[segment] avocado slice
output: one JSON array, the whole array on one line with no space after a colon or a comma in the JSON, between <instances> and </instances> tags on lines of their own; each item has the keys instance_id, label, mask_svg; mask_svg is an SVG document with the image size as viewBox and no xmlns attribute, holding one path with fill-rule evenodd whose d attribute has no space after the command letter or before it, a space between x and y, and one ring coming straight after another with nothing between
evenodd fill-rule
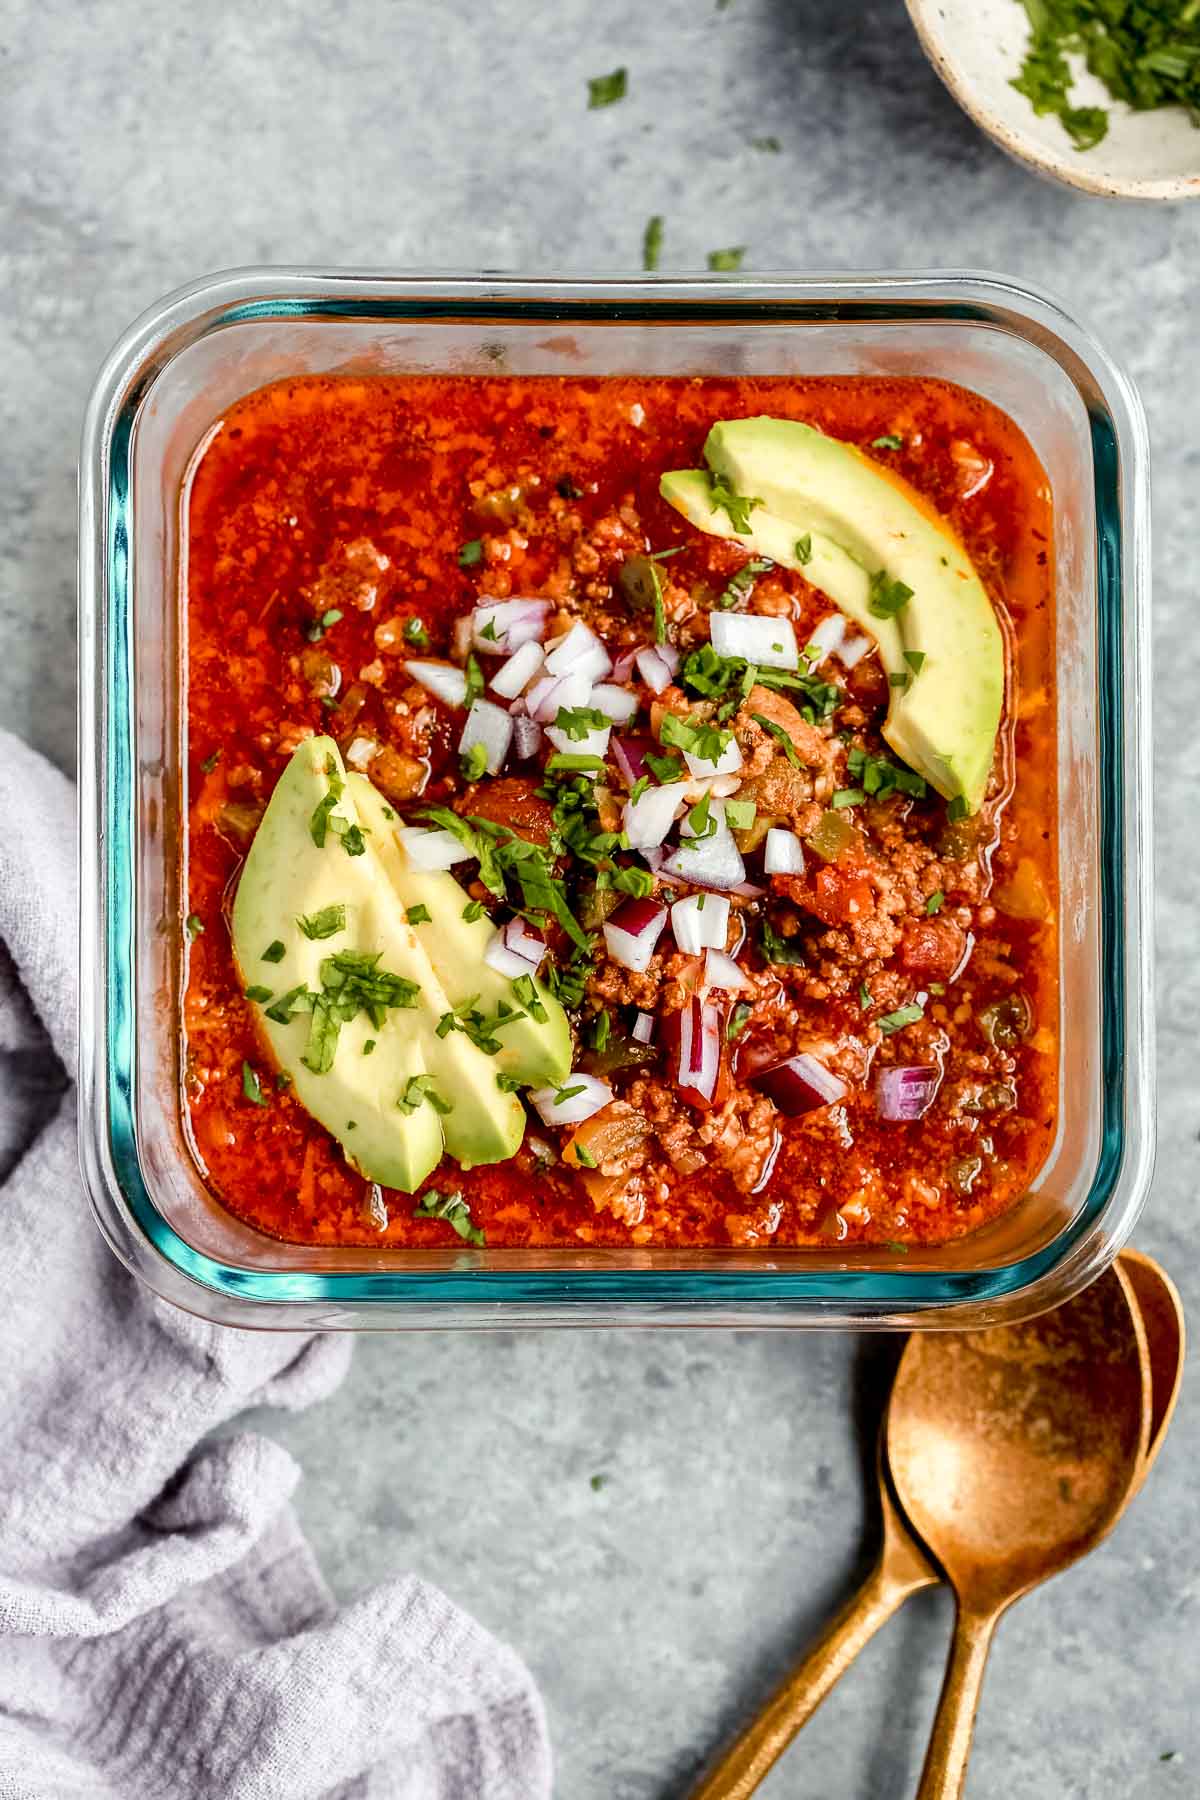
<instances>
[{"instance_id":1,"label":"avocado slice","mask_svg":"<svg viewBox=\"0 0 1200 1800\"><path fill-rule=\"evenodd\" d=\"M413 867L396 832L405 823L364 775L350 773L346 781L360 819L370 830L370 844L405 909L424 905L431 918L416 928L419 940L453 1006L460 1006L477 997L481 1010L494 1017L502 1004L522 1010L510 980L482 961L494 929L488 918L464 918L470 897L449 870L422 871ZM570 1028L564 1008L543 983L535 980L535 991L546 1016L539 1022L528 1013L497 1030L502 1049L493 1060L497 1070L528 1086L559 1085L571 1070L573 1048Z\"/></svg>"},{"instance_id":2,"label":"avocado slice","mask_svg":"<svg viewBox=\"0 0 1200 1800\"><path fill-rule=\"evenodd\" d=\"M1003 639L993 607L968 555L950 527L911 486L849 445L798 421L760 417L719 422L708 434L703 454L713 473L736 492L762 502L748 513L749 532L736 532L725 510L709 506L718 532L803 573L876 640L885 669L903 680L893 685L884 736L896 753L947 799L960 799L976 811L986 791L1004 697L1005 660ZM891 618L877 618L871 609L871 578L879 573L912 589L911 598ZM697 497L696 470L663 476L662 495L693 521ZM804 564L795 555L795 540L810 535L813 558ZM792 554L777 555L768 544L787 550L777 520L792 534ZM914 671L908 656L923 658Z\"/></svg>"},{"instance_id":3,"label":"avocado slice","mask_svg":"<svg viewBox=\"0 0 1200 1800\"><path fill-rule=\"evenodd\" d=\"M362 854L347 854L345 827L361 828L338 749L330 738L315 738L299 746L277 784L244 865L233 909L233 945L246 986L271 989L271 999L252 1001L262 1030L301 1103L341 1142L348 1158L367 1178L411 1193L448 1152L465 1166L508 1159L521 1143L526 1118L517 1098L497 1087L497 1064L458 1029L438 1038L437 1026L452 1007L365 833ZM374 971L412 984L407 1005L386 1007L378 1023L364 1010L340 1021L325 1070L311 1068L312 1011L271 1018L281 996L300 989L312 996L327 992L328 960L341 952L378 957ZM401 1105L413 1077L427 1075L452 1111L443 1114L422 1094L407 1112ZM325 810L324 844L314 842L314 825ZM262 953L278 942L284 946L279 961L267 961ZM324 934L314 939L301 930L301 918Z\"/></svg>"}]
</instances>

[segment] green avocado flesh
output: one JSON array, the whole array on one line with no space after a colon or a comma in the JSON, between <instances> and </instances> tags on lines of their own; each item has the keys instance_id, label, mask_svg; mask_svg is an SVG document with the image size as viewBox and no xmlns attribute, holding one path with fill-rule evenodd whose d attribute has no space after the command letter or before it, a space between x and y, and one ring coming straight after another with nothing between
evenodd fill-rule
<instances>
[{"instance_id":1,"label":"green avocado flesh","mask_svg":"<svg viewBox=\"0 0 1200 1800\"><path fill-rule=\"evenodd\" d=\"M741 542L749 550L802 574L876 641L884 669L903 680L892 686L884 736L894 751L948 800L960 799L974 812L986 792L1004 697L1005 661L1002 634L988 595L960 542L905 483L881 469L855 447L800 422L762 417L720 422L710 431L703 451L710 470L684 470L662 476L662 496L700 530ZM880 574L913 590L910 597L891 618L872 612L872 578ZM714 477L734 493L756 501L741 532L713 496ZM800 540L808 557L796 554Z\"/></svg>"},{"instance_id":2,"label":"green avocado flesh","mask_svg":"<svg viewBox=\"0 0 1200 1800\"><path fill-rule=\"evenodd\" d=\"M271 1000L252 1001L261 1028L301 1104L330 1131L365 1177L401 1191L414 1192L447 1152L465 1167L507 1160L521 1144L526 1118L518 1098L496 1085L503 1066L458 1029L436 1032L453 1005L421 935L430 927L409 925L404 907L375 843L374 811L361 815L357 802L375 791L360 777L348 778L334 740L322 736L300 745L280 778L248 853L233 907L233 947L245 986L271 989ZM300 1009L284 1019L267 1016L298 988ZM278 942L285 946L280 961L265 961L263 952ZM364 839L362 854L350 854L345 845L356 845L355 825ZM300 920L322 935L307 936Z\"/></svg>"},{"instance_id":3,"label":"green avocado flesh","mask_svg":"<svg viewBox=\"0 0 1200 1800\"><path fill-rule=\"evenodd\" d=\"M370 844L404 908L423 906L431 916L417 927L417 936L453 1006L477 1005L486 1015L495 1016L501 1006L518 1007L511 981L482 961L494 928L487 917L464 918L471 899L449 870L421 871L412 866L396 833L404 822L363 775L350 773L346 782L363 826L370 828ZM570 1071L573 1048L569 1024L564 1009L539 980L533 986L546 1018L538 1021L528 1011L496 1033L503 1047L493 1059L495 1069L527 1086L559 1085Z\"/></svg>"}]
</instances>

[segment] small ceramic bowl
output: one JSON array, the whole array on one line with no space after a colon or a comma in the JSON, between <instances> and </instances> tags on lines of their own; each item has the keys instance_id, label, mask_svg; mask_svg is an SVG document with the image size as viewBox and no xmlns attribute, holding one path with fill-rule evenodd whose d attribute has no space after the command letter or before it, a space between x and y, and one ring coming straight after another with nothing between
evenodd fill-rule
<instances>
[{"instance_id":1,"label":"small ceramic bowl","mask_svg":"<svg viewBox=\"0 0 1200 1800\"><path fill-rule=\"evenodd\" d=\"M1200 133L1182 108L1168 107L1138 113L1113 100L1098 80L1082 69L1071 94L1075 105L1103 105L1110 115L1108 134L1093 150L1078 151L1055 116L1038 117L1027 99L1011 86L1021 67L1028 39L1028 17L1019 0L906 0L922 46L938 74L963 109L1002 149L1043 175L1088 193L1110 197L1176 200L1200 196Z\"/></svg>"}]
</instances>

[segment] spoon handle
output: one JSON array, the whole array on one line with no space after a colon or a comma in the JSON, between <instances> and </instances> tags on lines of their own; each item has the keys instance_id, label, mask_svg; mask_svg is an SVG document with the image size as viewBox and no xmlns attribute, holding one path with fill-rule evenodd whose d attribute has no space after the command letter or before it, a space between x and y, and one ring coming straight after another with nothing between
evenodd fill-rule
<instances>
[{"instance_id":1,"label":"spoon handle","mask_svg":"<svg viewBox=\"0 0 1200 1800\"><path fill-rule=\"evenodd\" d=\"M938 1580L927 1565L896 1569L885 1555L800 1663L794 1668L761 1712L694 1789L691 1800L747 1800L801 1728L869 1640L910 1595Z\"/></svg>"},{"instance_id":2,"label":"spoon handle","mask_svg":"<svg viewBox=\"0 0 1200 1800\"><path fill-rule=\"evenodd\" d=\"M995 1612L984 1614L964 1610L960 1604L950 1653L933 1729L922 1773L917 1800L960 1800L964 1787L986 1663L998 1616Z\"/></svg>"}]
</instances>

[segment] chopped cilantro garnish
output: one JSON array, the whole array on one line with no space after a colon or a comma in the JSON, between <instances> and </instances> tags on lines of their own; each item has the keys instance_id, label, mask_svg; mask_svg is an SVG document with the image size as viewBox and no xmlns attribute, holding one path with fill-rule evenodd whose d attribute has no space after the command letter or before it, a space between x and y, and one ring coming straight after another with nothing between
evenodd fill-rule
<instances>
[{"instance_id":1,"label":"chopped cilantro garnish","mask_svg":"<svg viewBox=\"0 0 1200 1800\"><path fill-rule=\"evenodd\" d=\"M555 728L563 732L572 741L581 741L594 731L602 730L611 725L609 718L596 708L583 706L570 709L560 707L554 722Z\"/></svg>"},{"instance_id":2,"label":"chopped cilantro garnish","mask_svg":"<svg viewBox=\"0 0 1200 1800\"><path fill-rule=\"evenodd\" d=\"M765 918L760 929L759 947L764 960L769 963L778 964L801 964L805 961L803 948L799 938L784 938L776 932Z\"/></svg>"},{"instance_id":3,"label":"chopped cilantro garnish","mask_svg":"<svg viewBox=\"0 0 1200 1800\"><path fill-rule=\"evenodd\" d=\"M832 797L831 804L836 810L851 807L863 803L867 796L861 788L848 788L836 791Z\"/></svg>"},{"instance_id":4,"label":"chopped cilantro garnish","mask_svg":"<svg viewBox=\"0 0 1200 1800\"><path fill-rule=\"evenodd\" d=\"M662 215L652 215L647 221L643 236L643 269L647 271L657 270L659 263L664 237L664 221Z\"/></svg>"},{"instance_id":5,"label":"chopped cilantro garnish","mask_svg":"<svg viewBox=\"0 0 1200 1800\"><path fill-rule=\"evenodd\" d=\"M432 921L432 915L423 902L406 908L406 919L409 924L414 926Z\"/></svg>"},{"instance_id":6,"label":"chopped cilantro garnish","mask_svg":"<svg viewBox=\"0 0 1200 1800\"><path fill-rule=\"evenodd\" d=\"M657 562L669 559L681 553L686 549L687 545L677 545L649 553L648 560L652 562Z\"/></svg>"},{"instance_id":7,"label":"chopped cilantro garnish","mask_svg":"<svg viewBox=\"0 0 1200 1800\"><path fill-rule=\"evenodd\" d=\"M486 745L480 741L471 746L460 758L460 768L464 780L471 783L479 781L487 771L488 753Z\"/></svg>"},{"instance_id":8,"label":"chopped cilantro garnish","mask_svg":"<svg viewBox=\"0 0 1200 1800\"><path fill-rule=\"evenodd\" d=\"M594 1169L598 1166L596 1160L587 1147L576 1141L574 1147L576 1161L582 1167Z\"/></svg>"},{"instance_id":9,"label":"chopped cilantro garnish","mask_svg":"<svg viewBox=\"0 0 1200 1800\"><path fill-rule=\"evenodd\" d=\"M326 939L345 929L346 923L346 909L344 904L338 903L326 906L312 915L302 915L297 917L296 922L303 935L310 941Z\"/></svg>"},{"instance_id":10,"label":"chopped cilantro garnish","mask_svg":"<svg viewBox=\"0 0 1200 1800\"><path fill-rule=\"evenodd\" d=\"M363 1042L362 1055L367 1057L375 1051L377 1039L369 1038Z\"/></svg>"},{"instance_id":11,"label":"chopped cilantro garnish","mask_svg":"<svg viewBox=\"0 0 1200 1800\"><path fill-rule=\"evenodd\" d=\"M561 498L570 501L577 500L583 497L583 489L568 476L564 476L556 483L556 491Z\"/></svg>"},{"instance_id":12,"label":"chopped cilantro garnish","mask_svg":"<svg viewBox=\"0 0 1200 1800\"><path fill-rule=\"evenodd\" d=\"M812 556L812 540L811 533L807 533L795 541L794 553L798 562L803 566L811 562Z\"/></svg>"},{"instance_id":13,"label":"chopped cilantro garnish","mask_svg":"<svg viewBox=\"0 0 1200 1800\"><path fill-rule=\"evenodd\" d=\"M356 824L352 824L339 834L343 848L349 856L360 856L366 853L365 837L362 829Z\"/></svg>"},{"instance_id":14,"label":"chopped cilantro garnish","mask_svg":"<svg viewBox=\"0 0 1200 1800\"><path fill-rule=\"evenodd\" d=\"M945 894L939 889L929 896L925 908L926 914L932 916L940 911L944 903Z\"/></svg>"},{"instance_id":15,"label":"chopped cilantro garnish","mask_svg":"<svg viewBox=\"0 0 1200 1800\"><path fill-rule=\"evenodd\" d=\"M569 1099L585 1091L583 1083L561 1088L553 1095L553 1104L557 1106L563 1104Z\"/></svg>"},{"instance_id":16,"label":"chopped cilantro garnish","mask_svg":"<svg viewBox=\"0 0 1200 1800\"><path fill-rule=\"evenodd\" d=\"M629 793L629 802L633 805L650 786L650 778L643 773L635 782Z\"/></svg>"},{"instance_id":17,"label":"chopped cilantro garnish","mask_svg":"<svg viewBox=\"0 0 1200 1800\"><path fill-rule=\"evenodd\" d=\"M913 678L912 673L908 671L892 671L889 675L889 686L907 691L912 684Z\"/></svg>"},{"instance_id":18,"label":"chopped cilantro garnish","mask_svg":"<svg viewBox=\"0 0 1200 1800\"><path fill-rule=\"evenodd\" d=\"M762 153L779 153L782 147L780 139L772 134L758 137L750 138L749 143L751 148Z\"/></svg>"},{"instance_id":19,"label":"chopped cilantro garnish","mask_svg":"<svg viewBox=\"0 0 1200 1800\"><path fill-rule=\"evenodd\" d=\"M189 939L193 940L198 936L203 934L205 927L198 914L190 913L185 920L185 929Z\"/></svg>"},{"instance_id":20,"label":"chopped cilantro garnish","mask_svg":"<svg viewBox=\"0 0 1200 1800\"><path fill-rule=\"evenodd\" d=\"M681 847L687 848L691 845L716 834L719 828L719 820L712 812L710 795L706 792L687 814L687 822L692 836Z\"/></svg>"},{"instance_id":21,"label":"chopped cilantro garnish","mask_svg":"<svg viewBox=\"0 0 1200 1800\"><path fill-rule=\"evenodd\" d=\"M594 110L609 106L623 99L627 92L627 70L622 66L608 74L588 79L588 110Z\"/></svg>"},{"instance_id":22,"label":"chopped cilantro garnish","mask_svg":"<svg viewBox=\"0 0 1200 1800\"><path fill-rule=\"evenodd\" d=\"M551 965L546 974L547 983L555 997L564 1007L573 1008L581 1003L592 966L592 946L589 942L582 948L576 948L566 964Z\"/></svg>"},{"instance_id":23,"label":"chopped cilantro garnish","mask_svg":"<svg viewBox=\"0 0 1200 1800\"><path fill-rule=\"evenodd\" d=\"M519 1091L521 1084L518 1078L503 1072L496 1075L496 1086L503 1093L515 1093Z\"/></svg>"},{"instance_id":24,"label":"chopped cilantro garnish","mask_svg":"<svg viewBox=\"0 0 1200 1800\"><path fill-rule=\"evenodd\" d=\"M320 849L325 846L331 816L343 793L344 784L333 757L326 758L325 771L329 784L327 792L318 803L310 819L310 835L315 846Z\"/></svg>"},{"instance_id":25,"label":"chopped cilantro garnish","mask_svg":"<svg viewBox=\"0 0 1200 1800\"><path fill-rule=\"evenodd\" d=\"M919 673L926 659L926 652L905 650L904 657L910 668L915 673Z\"/></svg>"},{"instance_id":26,"label":"chopped cilantro garnish","mask_svg":"<svg viewBox=\"0 0 1200 1800\"><path fill-rule=\"evenodd\" d=\"M939 997L944 995L946 991L946 987L944 983L938 982L930 982L929 989L930 994Z\"/></svg>"},{"instance_id":27,"label":"chopped cilantro garnish","mask_svg":"<svg viewBox=\"0 0 1200 1800\"><path fill-rule=\"evenodd\" d=\"M947 817L952 822L959 822L969 816L970 808L964 795L957 795L950 800L947 807Z\"/></svg>"},{"instance_id":28,"label":"chopped cilantro garnish","mask_svg":"<svg viewBox=\"0 0 1200 1800\"><path fill-rule=\"evenodd\" d=\"M473 899L464 907L462 917L468 922L475 922L483 917L485 909L483 903L477 899Z\"/></svg>"},{"instance_id":29,"label":"chopped cilantro garnish","mask_svg":"<svg viewBox=\"0 0 1200 1800\"><path fill-rule=\"evenodd\" d=\"M486 623L480 628L479 633L480 637L491 642L498 642L498 636L493 619L488 619Z\"/></svg>"},{"instance_id":30,"label":"chopped cilantro garnish","mask_svg":"<svg viewBox=\"0 0 1200 1800\"><path fill-rule=\"evenodd\" d=\"M200 770L205 774L213 772L221 758L221 749L216 749L200 762Z\"/></svg>"},{"instance_id":31,"label":"chopped cilantro garnish","mask_svg":"<svg viewBox=\"0 0 1200 1800\"><path fill-rule=\"evenodd\" d=\"M748 597L753 588L755 579L760 574L768 571L774 566L771 560L766 558L754 558L747 562L732 578L718 600L718 605L723 609L729 609L740 606Z\"/></svg>"},{"instance_id":32,"label":"chopped cilantro garnish","mask_svg":"<svg viewBox=\"0 0 1200 1800\"><path fill-rule=\"evenodd\" d=\"M308 641L312 643L320 642L326 631L342 619L344 615L341 609L331 608L326 611L307 628L305 635Z\"/></svg>"},{"instance_id":33,"label":"chopped cilantro garnish","mask_svg":"<svg viewBox=\"0 0 1200 1800\"><path fill-rule=\"evenodd\" d=\"M275 1076L275 1086L278 1091L282 1092L289 1088L292 1084L292 1078L289 1073L282 1071Z\"/></svg>"},{"instance_id":34,"label":"chopped cilantro garnish","mask_svg":"<svg viewBox=\"0 0 1200 1800\"><path fill-rule=\"evenodd\" d=\"M881 618L892 618L898 616L912 597L913 590L901 581L893 579L881 568L871 576L869 590L869 609L874 616Z\"/></svg>"},{"instance_id":35,"label":"chopped cilantro garnish","mask_svg":"<svg viewBox=\"0 0 1200 1800\"><path fill-rule=\"evenodd\" d=\"M264 1004L270 1001L272 997L272 989L258 984L247 987L244 991L245 998L260 1004Z\"/></svg>"},{"instance_id":36,"label":"chopped cilantro garnish","mask_svg":"<svg viewBox=\"0 0 1200 1800\"><path fill-rule=\"evenodd\" d=\"M682 779L686 772L684 763L678 758L671 756L660 756L653 753L646 753L644 757L645 764L651 771L660 785L666 785Z\"/></svg>"},{"instance_id":37,"label":"chopped cilantro garnish","mask_svg":"<svg viewBox=\"0 0 1200 1800\"><path fill-rule=\"evenodd\" d=\"M871 448L893 451L902 449L904 440L899 434L890 433L882 435L871 441Z\"/></svg>"},{"instance_id":38,"label":"chopped cilantro garnish","mask_svg":"<svg viewBox=\"0 0 1200 1800\"><path fill-rule=\"evenodd\" d=\"M859 992L859 996L860 1008L865 1011L869 1009L873 1004L873 997L866 983L860 983Z\"/></svg>"},{"instance_id":39,"label":"chopped cilantro garnish","mask_svg":"<svg viewBox=\"0 0 1200 1800\"><path fill-rule=\"evenodd\" d=\"M445 1100L437 1091L433 1077L427 1073L413 1076L408 1079L404 1089L397 1101L398 1108L405 1114L413 1114L426 1099L436 1112L444 1116L453 1111L453 1103Z\"/></svg>"},{"instance_id":40,"label":"chopped cilantro garnish","mask_svg":"<svg viewBox=\"0 0 1200 1800\"><path fill-rule=\"evenodd\" d=\"M750 515L754 509L764 504L761 498L740 495L730 488L723 478L715 473L710 473L710 496L713 506L726 512L736 534L743 536L749 535L751 530Z\"/></svg>"},{"instance_id":41,"label":"chopped cilantro garnish","mask_svg":"<svg viewBox=\"0 0 1200 1800\"><path fill-rule=\"evenodd\" d=\"M276 964L283 960L286 953L284 941L275 939L262 954L261 961Z\"/></svg>"},{"instance_id":42,"label":"chopped cilantro garnish","mask_svg":"<svg viewBox=\"0 0 1200 1800\"><path fill-rule=\"evenodd\" d=\"M1075 75L1064 52L1082 52L1089 73L1099 78L1111 95L1138 111L1177 103L1185 108L1195 124L1200 94L1200 10L1192 0L1159 0L1159 4L1115 4L1107 0L1025 0L1031 33L1023 65L1011 85L1030 101L1036 114L1057 116L1077 150L1084 151L1099 145L1108 131L1109 114L1103 106L1070 104Z\"/></svg>"},{"instance_id":43,"label":"chopped cilantro garnish","mask_svg":"<svg viewBox=\"0 0 1200 1800\"><path fill-rule=\"evenodd\" d=\"M484 548L482 539L477 538L463 543L458 552L458 559L459 566L465 568L477 565L483 560Z\"/></svg>"},{"instance_id":44,"label":"chopped cilantro garnish","mask_svg":"<svg viewBox=\"0 0 1200 1800\"><path fill-rule=\"evenodd\" d=\"M649 871L633 866L620 869L614 873L611 883L612 889L639 898L646 898L652 893L654 884L653 878Z\"/></svg>"},{"instance_id":45,"label":"chopped cilantro garnish","mask_svg":"<svg viewBox=\"0 0 1200 1800\"><path fill-rule=\"evenodd\" d=\"M852 746L847 755L847 769L867 796L883 800L897 790L915 798L923 798L927 790L925 779L914 771L893 763L885 757L876 757L857 746Z\"/></svg>"},{"instance_id":46,"label":"chopped cilantro garnish","mask_svg":"<svg viewBox=\"0 0 1200 1800\"><path fill-rule=\"evenodd\" d=\"M516 978L512 984L514 995L535 1022L546 1023L548 1016L546 1009L538 996L534 979L529 975L523 975Z\"/></svg>"},{"instance_id":47,"label":"chopped cilantro garnish","mask_svg":"<svg viewBox=\"0 0 1200 1800\"><path fill-rule=\"evenodd\" d=\"M803 766L796 748L786 730L777 723L758 713L752 713L751 716L758 725L779 742L789 763L796 768Z\"/></svg>"},{"instance_id":48,"label":"chopped cilantro garnish","mask_svg":"<svg viewBox=\"0 0 1200 1800\"><path fill-rule=\"evenodd\" d=\"M486 685L479 662L473 653L468 655L465 666L466 686L464 702L468 710L484 692Z\"/></svg>"},{"instance_id":49,"label":"chopped cilantro garnish","mask_svg":"<svg viewBox=\"0 0 1200 1800\"><path fill-rule=\"evenodd\" d=\"M295 1014L311 1012L314 1002L314 997L304 984L300 984L277 997L266 1009L266 1017L279 1024L287 1024Z\"/></svg>"},{"instance_id":50,"label":"chopped cilantro garnish","mask_svg":"<svg viewBox=\"0 0 1200 1800\"><path fill-rule=\"evenodd\" d=\"M256 1071L249 1062L244 1060L242 1064L242 1091L245 1098L257 1107L266 1107L267 1102L263 1094L259 1077Z\"/></svg>"},{"instance_id":51,"label":"chopped cilantro garnish","mask_svg":"<svg viewBox=\"0 0 1200 1800\"><path fill-rule=\"evenodd\" d=\"M604 769L604 759L594 754L574 753L555 753L548 760L545 766L547 773L597 773Z\"/></svg>"},{"instance_id":52,"label":"chopped cilantro garnish","mask_svg":"<svg viewBox=\"0 0 1200 1800\"><path fill-rule=\"evenodd\" d=\"M661 742L668 747L677 748L701 760L716 763L732 741L733 732L718 728L702 720L665 713L662 719L659 734Z\"/></svg>"},{"instance_id":53,"label":"chopped cilantro garnish","mask_svg":"<svg viewBox=\"0 0 1200 1800\"><path fill-rule=\"evenodd\" d=\"M437 1190L430 1190L419 1197L414 1210L414 1216L437 1219L447 1222L461 1238L475 1246L483 1246L486 1242L484 1231L472 1223L469 1206L461 1191L444 1194Z\"/></svg>"},{"instance_id":54,"label":"chopped cilantro garnish","mask_svg":"<svg viewBox=\"0 0 1200 1800\"><path fill-rule=\"evenodd\" d=\"M727 1042L734 1042L741 1034L750 1020L753 1010L750 1004L741 1001L733 1009L727 1022L725 1036Z\"/></svg>"},{"instance_id":55,"label":"chopped cilantro garnish","mask_svg":"<svg viewBox=\"0 0 1200 1800\"><path fill-rule=\"evenodd\" d=\"M813 676L774 669L762 670L740 658L722 658L709 642L690 653L683 663L679 676L680 683L707 699L727 696L717 718L729 718L740 700L747 697L755 685L792 692L802 716L810 723L817 723L829 717L843 697L842 690Z\"/></svg>"},{"instance_id":56,"label":"chopped cilantro garnish","mask_svg":"<svg viewBox=\"0 0 1200 1800\"><path fill-rule=\"evenodd\" d=\"M419 648L428 648L430 643L429 635L420 617L411 617L403 626L403 636L408 643Z\"/></svg>"},{"instance_id":57,"label":"chopped cilantro garnish","mask_svg":"<svg viewBox=\"0 0 1200 1800\"><path fill-rule=\"evenodd\" d=\"M886 1035L891 1035L903 1028L920 1020L923 1016L923 1007L916 1003L909 1003L882 1017L877 1021L880 1030Z\"/></svg>"},{"instance_id":58,"label":"chopped cilantro garnish","mask_svg":"<svg viewBox=\"0 0 1200 1800\"><path fill-rule=\"evenodd\" d=\"M611 1019L608 1011L602 1011L597 1016L592 1026L590 1040L592 1047L601 1051L608 1044L611 1034Z\"/></svg>"},{"instance_id":59,"label":"chopped cilantro garnish","mask_svg":"<svg viewBox=\"0 0 1200 1800\"><path fill-rule=\"evenodd\" d=\"M719 272L740 270L746 253L746 246L738 246L715 250L708 253L707 264L710 271Z\"/></svg>"}]
</instances>

